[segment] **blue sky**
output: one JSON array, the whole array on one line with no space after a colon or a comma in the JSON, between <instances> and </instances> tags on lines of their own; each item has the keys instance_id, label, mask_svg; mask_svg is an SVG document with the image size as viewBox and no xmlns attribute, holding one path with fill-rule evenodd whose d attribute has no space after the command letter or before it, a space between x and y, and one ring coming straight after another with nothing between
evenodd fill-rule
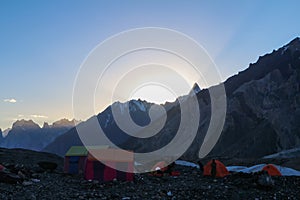
<instances>
[{"instance_id":1,"label":"blue sky","mask_svg":"<svg viewBox=\"0 0 300 200\"><path fill-rule=\"evenodd\" d=\"M72 118L72 91L75 78L81 64L92 49L98 44L110 36L129 29L149 26L169 28L182 32L193 38L206 49L217 65L224 80L230 76L246 68L248 64L256 61L259 56L278 48L300 35L300 14L298 10L300 5L299 1L288 0L284 1L254 1L223 1L219 0L207 1L194 0L186 1L167 0L163 1L156 0L148 1L96 1L70 0L26 1L0 0L0 70L0 127L4 129L10 126L16 119L31 118L40 124L44 121L52 122L61 118Z\"/></svg>"}]
</instances>

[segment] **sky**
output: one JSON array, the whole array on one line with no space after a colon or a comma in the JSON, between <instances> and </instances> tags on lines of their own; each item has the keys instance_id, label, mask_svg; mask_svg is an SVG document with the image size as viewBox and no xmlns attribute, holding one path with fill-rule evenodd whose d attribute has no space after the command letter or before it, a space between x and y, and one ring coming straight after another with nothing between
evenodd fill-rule
<instances>
[{"instance_id":1,"label":"sky","mask_svg":"<svg viewBox=\"0 0 300 200\"><path fill-rule=\"evenodd\" d=\"M146 27L159 27L173 29L189 36L203 46L217 66L223 80L247 68L249 64L257 61L258 57L279 48L300 35L300 13L298 9L300 5L299 1L285 0L263 1L257 0L233 1L214 0L210 1L192 0L187 1L165 0L151 0L146 1L122 0L97 1L87 0L47 0L43 1L35 0L18 1L14 0L0 0L0 120L0 126L1 130L11 127L12 123L18 119L31 119L40 124L46 121L51 123L62 118L73 119L72 100L72 94L75 80L81 65L92 49L109 37L123 31L130 29ZM140 93L136 92L134 96L138 97Z\"/></svg>"}]
</instances>

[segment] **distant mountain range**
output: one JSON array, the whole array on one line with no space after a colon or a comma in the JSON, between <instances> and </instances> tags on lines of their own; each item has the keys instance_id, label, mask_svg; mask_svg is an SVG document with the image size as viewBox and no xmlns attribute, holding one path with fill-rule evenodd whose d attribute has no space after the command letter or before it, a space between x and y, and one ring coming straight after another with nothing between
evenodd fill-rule
<instances>
[{"instance_id":1,"label":"distant mountain range","mask_svg":"<svg viewBox=\"0 0 300 200\"><path fill-rule=\"evenodd\" d=\"M285 150L300 147L300 141L300 39L296 38L288 44L274 51L259 58L257 62L249 65L247 69L229 78L224 82L227 98L227 109L225 125L220 138L215 146L209 155L212 156L224 156L242 158L257 158L276 153ZM151 104L145 101L137 100L132 100L126 103L115 103L104 111L81 124L83 126L87 126L92 120L98 120L102 128L109 139L122 148L134 150L136 152L148 152L162 147L170 142L175 135L180 121L180 107L178 101L167 103L163 105L167 111L167 120L163 129L156 135L147 139L137 139L126 134L121 130L117 126L111 112L112 107L116 107L123 110L126 105L130 107L130 115L135 122L141 126L149 124L149 117L148 112ZM200 89L196 83L192 89L196 92L201 112L201 116L197 135L193 143L183 156L186 159L197 159L198 153L209 124L211 115L210 95L208 89ZM78 135L76 128L73 128L58 137L43 150L61 155L63 155L71 145L81 145L82 143ZM188 98L186 95L179 98Z\"/></svg>"},{"instance_id":2,"label":"distant mountain range","mask_svg":"<svg viewBox=\"0 0 300 200\"><path fill-rule=\"evenodd\" d=\"M20 148L40 151L41 150L50 143L57 137L70 129L75 126L76 121L74 120L70 121L66 119L62 119L50 125L48 123L44 123L43 127L41 127L37 124L30 120L19 120L14 123L11 129L8 129L2 132L0 129L0 147L7 148Z\"/></svg>"}]
</instances>

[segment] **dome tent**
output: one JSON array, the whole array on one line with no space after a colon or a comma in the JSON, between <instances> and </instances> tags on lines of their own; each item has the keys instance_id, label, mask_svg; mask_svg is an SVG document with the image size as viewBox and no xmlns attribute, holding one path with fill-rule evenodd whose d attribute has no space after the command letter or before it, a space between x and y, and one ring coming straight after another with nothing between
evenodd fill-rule
<instances>
[{"instance_id":1,"label":"dome tent","mask_svg":"<svg viewBox=\"0 0 300 200\"><path fill-rule=\"evenodd\" d=\"M266 171L270 176L282 176L281 172L280 172L276 166L272 164L269 164L265 165L262 169L262 171Z\"/></svg>"},{"instance_id":2,"label":"dome tent","mask_svg":"<svg viewBox=\"0 0 300 200\"><path fill-rule=\"evenodd\" d=\"M225 176L229 175L229 171L228 171L223 163L218 160L214 160L215 162L215 168L216 166L215 172L215 176L218 177L225 177ZM204 172L203 170L203 175L206 176L212 176L212 168L213 160L210 160L203 168Z\"/></svg>"}]
</instances>

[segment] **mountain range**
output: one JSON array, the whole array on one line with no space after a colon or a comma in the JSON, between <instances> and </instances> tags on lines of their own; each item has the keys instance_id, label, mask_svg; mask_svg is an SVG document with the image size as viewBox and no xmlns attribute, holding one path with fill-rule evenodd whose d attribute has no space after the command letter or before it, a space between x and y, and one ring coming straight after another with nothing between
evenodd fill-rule
<instances>
[{"instance_id":1,"label":"mountain range","mask_svg":"<svg viewBox=\"0 0 300 200\"><path fill-rule=\"evenodd\" d=\"M250 64L248 68L229 78L223 83L226 91L227 108L224 126L220 138L208 156L214 157L221 156L239 158L259 158L300 147L300 39L296 38L288 44L272 52L258 58L257 62ZM161 105L165 108L167 114L165 126L154 136L147 138L138 138L129 135L119 128L114 118L112 110L117 111L119 119L125 119L129 117L124 110L129 109L130 118L138 125L143 127L150 123L149 111L155 104L140 100L131 100L127 102L116 102L97 115L79 124L76 128L89 127L93 122L98 121L108 139L119 147L137 152L150 152L161 148L169 143L174 138L179 127L181 118L180 101L188 103L192 91L196 94L200 111L199 127L195 138L192 144L183 155L182 159L193 160L198 159L198 153L209 126L211 118L211 102L209 89L202 89L195 83L190 93L185 96L179 97L175 102L167 102ZM32 121L21 120L16 122L10 130L0 131L0 147L11 148L23 148L54 153L63 156L70 146L83 144L74 125L75 121L61 120L50 125L46 123L41 128ZM89 135L94 131L91 127L85 134ZM97 145L103 141L94 141ZM157 121L163 120L158 117Z\"/></svg>"},{"instance_id":2,"label":"mountain range","mask_svg":"<svg viewBox=\"0 0 300 200\"><path fill-rule=\"evenodd\" d=\"M41 150L50 143L57 137L70 129L75 126L76 121L74 120L68 121L70 120L64 119L55 122L51 125L45 122L42 128L37 124L31 120L27 120L21 119L23 120L17 120L14 124L13 122L12 128L8 129L2 132L0 129L0 147L7 148L20 148L40 151Z\"/></svg>"},{"instance_id":3,"label":"mountain range","mask_svg":"<svg viewBox=\"0 0 300 200\"><path fill-rule=\"evenodd\" d=\"M285 150L296 148L300 146L300 40L296 38L288 44L270 53L260 57L256 63L251 63L247 69L227 79L224 83L227 99L227 109L225 123L222 133L217 143L210 153L209 156L224 156L242 158L258 158L279 152ZM174 102L168 102L163 105L167 112L167 117L166 124L160 132L152 137L139 139L130 136L123 132L117 125L112 114L112 107L122 110L129 106L130 115L134 122L140 126L147 125L150 119L148 113L152 104L145 101L137 100L133 100L124 103L116 102L100 113L80 125L86 126L94 120L98 120L103 130L108 138L120 147L138 152L148 152L162 147L170 142L174 138L180 122L180 107L178 99ZM201 113L199 123L199 128L195 139L190 147L181 158L188 159L197 159L199 150L209 126L211 114L211 101L208 89L200 89L196 83L192 89L197 95L199 106ZM71 145L81 145L82 143L78 135L76 128L72 128L67 132L57 137L54 141L44 148L44 151L55 153L59 155L63 155ZM178 98L188 98L189 95Z\"/></svg>"}]
</instances>

